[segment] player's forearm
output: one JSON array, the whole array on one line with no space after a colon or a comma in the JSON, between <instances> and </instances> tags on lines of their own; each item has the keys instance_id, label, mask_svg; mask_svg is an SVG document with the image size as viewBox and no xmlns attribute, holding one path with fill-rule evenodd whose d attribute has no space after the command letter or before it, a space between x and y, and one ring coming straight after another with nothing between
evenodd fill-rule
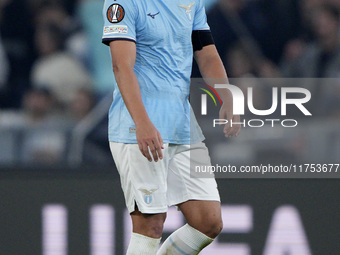
<instances>
[{"instance_id":1,"label":"player's forearm","mask_svg":"<svg viewBox=\"0 0 340 255\"><path fill-rule=\"evenodd\" d=\"M135 74L132 68L119 66L121 67L114 67L114 71L116 80L121 94L127 108L131 116L134 121L136 126L142 125L146 122L150 121L149 117L147 113L142 100L140 88Z\"/></svg>"},{"instance_id":2,"label":"player's forearm","mask_svg":"<svg viewBox=\"0 0 340 255\"><path fill-rule=\"evenodd\" d=\"M210 86L214 86L216 84L228 84L229 82L226 71L220 58L217 52L215 53L213 50L212 54L206 54L203 56L201 56L201 60L199 64L200 71L202 75L202 76L205 80ZM230 102L231 98L231 95L229 90L225 89L216 89L216 90L220 96L223 102Z\"/></svg>"}]
</instances>

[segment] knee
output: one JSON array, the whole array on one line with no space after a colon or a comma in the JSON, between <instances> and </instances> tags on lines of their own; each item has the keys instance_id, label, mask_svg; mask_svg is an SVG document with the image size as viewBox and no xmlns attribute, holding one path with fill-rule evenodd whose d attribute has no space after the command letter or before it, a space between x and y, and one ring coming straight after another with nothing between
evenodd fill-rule
<instances>
[{"instance_id":1,"label":"knee","mask_svg":"<svg viewBox=\"0 0 340 255\"><path fill-rule=\"evenodd\" d=\"M133 232L137 233L153 238L160 238L162 235L163 230L163 226L166 216L165 214L156 214L152 215L148 214L139 214L139 217L133 217Z\"/></svg>"},{"instance_id":2,"label":"knee","mask_svg":"<svg viewBox=\"0 0 340 255\"><path fill-rule=\"evenodd\" d=\"M221 232L223 228L223 224L222 219L218 219L212 222L211 223L208 229L209 231L206 235L212 238L216 238Z\"/></svg>"},{"instance_id":3,"label":"knee","mask_svg":"<svg viewBox=\"0 0 340 255\"><path fill-rule=\"evenodd\" d=\"M223 223L221 218L215 218L213 219L205 219L205 220L201 225L202 227L201 232L207 236L214 239L215 238L221 233L223 227Z\"/></svg>"}]
</instances>

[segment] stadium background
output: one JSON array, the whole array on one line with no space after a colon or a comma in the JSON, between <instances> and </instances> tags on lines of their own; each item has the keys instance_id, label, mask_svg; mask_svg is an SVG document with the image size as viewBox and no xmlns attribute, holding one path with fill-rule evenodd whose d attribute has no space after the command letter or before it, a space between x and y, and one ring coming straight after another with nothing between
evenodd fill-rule
<instances>
[{"instance_id":1,"label":"stadium background","mask_svg":"<svg viewBox=\"0 0 340 255\"><path fill-rule=\"evenodd\" d=\"M117 174L108 149L106 113L111 101L113 77L108 49L100 43L102 28L102 1L92 0L75 1L61 0L0 0L0 255L123 254L128 238L126 233L130 231ZM285 163L339 163L340 153L340 88L338 80L340 73L339 0L220 0L206 2L208 18L218 49L230 77L283 78L315 78L310 88L314 99L309 106L313 114L312 118L302 120L298 128L288 131L280 128L253 130L245 127L237 140L226 141L214 135L216 131L201 123L206 136L213 162L230 163L237 165L267 163L279 165ZM340 252L339 237L340 221L339 216L340 194L339 179L226 179L218 179L223 207L224 229L217 242L203 254L264 255L336 255ZM164 237L184 222L180 214L172 209L167 220ZM266 107L271 98L268 88L260 86L256 93L259 108ZM199 77L197 67L193 67L193 77ZM227 152L219 153L222 145ZM329 81L324 87L320 81Z\"/></svg>"}]
</instances>

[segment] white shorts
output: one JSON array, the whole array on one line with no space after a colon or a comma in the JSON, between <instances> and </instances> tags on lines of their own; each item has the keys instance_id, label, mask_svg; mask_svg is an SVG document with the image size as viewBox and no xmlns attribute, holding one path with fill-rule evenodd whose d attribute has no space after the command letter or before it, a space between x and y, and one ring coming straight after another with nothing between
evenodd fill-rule
<instances>
[{"instance_id":1,"label":"white shorts","mask_svg":"<svg viewBox=\"0 0 340 255\"><path fill-rule=\"evenodd\" d=\"M189 200L201 200L220 201L220 197L217 188L217 184L214 178L192 178L190 175L190 166L194 159L196 164L203 166L210 166L211 164L207 148L203 142L192 145L185 145L165 144L163 152L163 160L149 162L141 153L137 144L129 144L110 142L110 148L119 173L127 207L130 213L135 210L135 205L137 205L139 210L143 213L150 214L167 212L168 206L176 205ZM202 156L198 157L190 158L191 150L198 152Z\"/></svg>"}]
</instances>

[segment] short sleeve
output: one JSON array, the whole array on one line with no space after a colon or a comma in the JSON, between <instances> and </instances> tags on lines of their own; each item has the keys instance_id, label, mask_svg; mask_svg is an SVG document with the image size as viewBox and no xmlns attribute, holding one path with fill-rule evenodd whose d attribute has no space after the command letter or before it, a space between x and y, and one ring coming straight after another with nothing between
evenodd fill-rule
<instances>
[{"instance_id":1,"label":"short sleeve","mask_svg":"<svg viewBox=\"0 0 340 255\"><path fill-rule=\"evenodd\" d=\"M127 40L136 42L136 26L137 10L133 0L123 0L117 1L109 0L105 0L103 10L103 15L104 23L102 41L104 44L109 45L110 42L114 40Z\"/></svg>"},{"instance_id":2,"label":"short sleeve","mask_svg":"<svg viewBox=\"0 0 340 255\"><path fill-rule=\"evenodd\" d=\"M210 30L210 28L207 22L207 18L205 9L204 5L203 0L198 0L197 3L196 10L194 18L193 27L193 31L198 30Z\"/></svg>"}]
</instances>

